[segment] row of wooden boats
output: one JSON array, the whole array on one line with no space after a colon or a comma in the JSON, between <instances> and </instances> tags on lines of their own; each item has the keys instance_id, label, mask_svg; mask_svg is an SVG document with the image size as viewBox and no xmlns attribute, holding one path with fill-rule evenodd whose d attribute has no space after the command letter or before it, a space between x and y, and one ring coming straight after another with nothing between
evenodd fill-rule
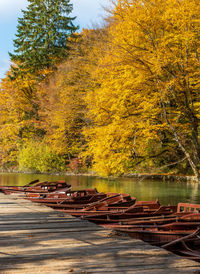
<instances>
[{"instance_id":1,"label":"row of wooden boats","mask_svg":"<svg viewBox=\"0 0 200 274\"><path fill-rule=\"evenodd\" d=\"M99 192L95 189L72 190L70 185L64 181L48 182L40 182L36 180L24 186L1 186L0 191L6 194L14 194L34 202L43 204L52 208L95 223L109 229L115 230L118 234L125 233L134 238L143 240L153 245L160 246L177 254L182 255L200 262L200 204L194 204L180 203L176 206L161 206L158 200L152 201L136 201L136 197L132 197L128 194L112 193L107 193Z\"/></svg>"}]
</instances>

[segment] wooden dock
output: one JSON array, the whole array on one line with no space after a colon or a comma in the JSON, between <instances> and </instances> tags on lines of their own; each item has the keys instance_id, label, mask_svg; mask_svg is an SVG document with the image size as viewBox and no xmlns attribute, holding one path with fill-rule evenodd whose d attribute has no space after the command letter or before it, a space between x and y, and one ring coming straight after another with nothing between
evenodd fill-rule
<instances>
[{"instance_id":1,"label":"wooden dock","mask_svg":"<svg viewBox=\"0 0 200 274\"><path fill-rule=\"evenodd\" d=\"M0 193L0 273L18 273L22 274L27 273L96 273L109 273L154 274L171 273L169 274L186 273L200 273L200 264L196 262L182 258L164 250L156 247L151 246L141 241L126 237L116 236L110 230L106 230L96 225L53 210L44 206L38 205L22 199L18 199L14 196L6 196Z\"/></svg>"}]
</instances>

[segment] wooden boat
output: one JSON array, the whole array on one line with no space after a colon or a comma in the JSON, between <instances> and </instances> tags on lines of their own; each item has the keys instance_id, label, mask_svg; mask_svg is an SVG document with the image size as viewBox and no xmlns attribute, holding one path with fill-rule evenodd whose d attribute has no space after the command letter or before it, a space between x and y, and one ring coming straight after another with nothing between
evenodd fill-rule
<instances>
[{"instance_id":1,"label":"wooden boat","mask_svg":"<svg viewBox=\"0 0 200 274\"><path fill-rule=\"evenodd\" d=\"M74 209L71 205L69 207L67 203L60 206L61 205L56 205L52 207L77 217L87 216L97 214L95 215L102 214L106 214L114 212L116 213L123 212L124 208L126 209L131 207L124 207L124 203L127 202L127 198L129 201L130 196L126 194L112 193L108 193L105 198L102 199L98 201L84 205L82 209L79 208L81 207L75 207L74 205ZM136 199L132 199L132 203L134 203ZM115 205L114 206L114 207L111 206Z\"/></svg>"},{"instance_id":2,"label":"wooden boat","mask_svg":"<svg viewBox=\"0 0 200 274\"><path fill-rule=\"evenodd\" d=\"M143 218L144 217L136 218L124 219L120 220L120 222L115 221L117 222L106 223L100 224L103 226L107 228L113 229L124 228L131 228L134 226L143 226L147 225L155 227L160 225L169 224L176 221L178 217L176 215L170 214L171 215L166 215L150 216Z\"/></svg>"},{"instance_id":3,"label":"wooden boat","mask_svg":"<svg viewBox=\"0 0 200 274\"><path fill-rule=\"evenodd\" d=\"M149 219L148 221L137 220L134 224L134 221L125 223L118 225L113 225L114 230L121 232L126 233L132 237L137 238L150 243L154 245L165 245L170 242L177 240L182 237L188 236L200 227L200 213L197 213L200 207L198 204L193 204L179 203L177 208L177 212L169 217L169 223L167 219L167 223L166 223L160 219L154 220Z\"/></svg>"},{"instance_id":4,"label":"wooden boat","mask_svg":"<svg viewBox=\"0 0 200 274\"><path fill-rule=\"evenodd\" d=\"M145 231L147 230L152 231L188 231L195 230L200 226L200 222L182 222L181 220L177 221L177 219L175 222L167 218L160 223L162 224L156 224L148 223L136 224L132 225L128 224L120 224L106 225L105 227L109 228L120 229L130 229L131 232L138 231L138 230Z\"/></svg>"},{"instance_id":5,"label":"wooden boat","mask_svg":"<svg viewBox=\"0 0 200 274\"><path fill-rule=\"evenodd\" d=\"M77 209L80 209L81 211L79 215L81 216L81 212L84 210L87 210L85 211L90 213L86 214L85 213L82 215L90 215L92 211L94 213L99 212L102 214L103 210L105 212L116 212L123 211L129 207L123 207L120 205L124 203L123 202L121 203L114 204L115 206L113 207L109 205L107 206L103 205L103 203L102 202L102 207L98 209L95 209L87 211L88 205L89 205L94 201L100 201L103 199L99 195L95 195L88 203L85 201L79 200L77 204L77 201L69 201L65 200L64 202L60 203L45 203L45 205L53 208L57 210L76 210L75 214L76 213L77 215ZM104 198L106 197L102 197ZM70 212L69 214L71 214Z\"/></svg>"},{"instance_id":6,"label":"wooden boat","mask_svg":"<svg viewBox=\"0 0 200 274\"><path fill-rule=\"evenodd\" d=\"M65 191L66 190L59 191L61 190L57 190L53 192L41 194L42 193L27 193L25 194L25 198L35 202L39 202L40 203L48 201L48 199L51 199L52 201L58 199L58 200L60 199L61 201L65 199L83 199L87 196L89 195L104 194L105 196L107 195L103 193L99 193L96 189L86 189L73 191L68 189Z\"/></svg>"},{"instance_id":7,"label":"wooden boat","mask_svg":"<svg viewBox=\"0 0 200 274\"><path fill-rule=\"evenodd\" d=\"M139 218L141 219L159 216L163 216L170 215L176 212L177 207L175 206L161 206L160 205L158 209L152 209L151 206L154 202L150 202L148 207L146 202L144 206L140 202L140 206L137 206L137 202L134 207L134 205L119 213L120 212L109 212L106 214L95 214L88 216L84 216L84 219L86 219L89 221L99 224L103 225L106 224L120 223L127 222L127 224L132 221L134 222L135 220Z\"/></svg>"},{"instance_id":8,"label":"wooden boat","mask_svg":"<svg viewBox=\"0 0 200 274\"><path fill-rule=\"evenodd\" d=\"M89 204L90 203L95 202L102 199L106 197L106 193L88 193L87 190L82 190L80 191L69 191L65 193L55 193L45 194L39 195L39 198L32 197L33 195L29 193L28 197L24 198L30 200L33 202L41 203L47 206L54 208L66 208L70 205L70 208L76 207L76 205L85 206Z\"/></svg>"},{"instance_id":9,"label":"wooden boat","mask_svg":"<svg viewBox=\"0 0 200 274\"><path fill-rule=\"evenodd\" d=\"M38 183L40 181L37 179L33 181L32 181L27 184L23 186L0 186L0 191L4 192L6 190L22 190L27 187L31 186Z\"/></svg>"},{"instance_id":10,"label":"wooden boat","mask_svg":"<svg viewBox=\"0 0 200 274\"><path fill-rule=\"evenodd\" d=\"M29 193L26 198L30 200L35 202L39 202L56 209L69 209L73 210L80 209L84 209L85 211L98 210L104 210L102 209L111 210L115 210L115 211L119 208L123 210L128 208L129 206L134 204L136 199L127 194L110 193L104 194L106 193L98 193L96 189L95 190L91 190L71 191L67 192L61 195L54 195L54 193L40 195L39 198L35 198L36 194Z\"/></svg>"},{"instance_id":11,"label":"wooden boat","mask_svg":"<svg viewBox=\"0 0 200 274\"><path fill-rule=\"evenodd\" d=\"M186 236L194 232L193 230L186 230L188 231L182 230L178 231L178 230L167 231L157 230L157 228L148 229L144 230L130 229L125 229L119 228L121 229L114 229L119 232L127 234L132 237L136 239L140 239L153 245L160 246L161 246L168 243L181 237Z\"/></svg>"},{"instance_id":12,"label":"wooden boat","mask_svg":"<svg viewBox=\"0 0 200 274\"><path fill-rule=\"evenodd\" d=\"M71 185L67 184L66 182L61 180L53 182L48 182L46 181L42 182L38 182L38 180L35 180L24 186L1 186L0 189L4 194L16 194L35 193L47 193L60 190L66 191L71 189Z\"/></svg>"}]
</instances>

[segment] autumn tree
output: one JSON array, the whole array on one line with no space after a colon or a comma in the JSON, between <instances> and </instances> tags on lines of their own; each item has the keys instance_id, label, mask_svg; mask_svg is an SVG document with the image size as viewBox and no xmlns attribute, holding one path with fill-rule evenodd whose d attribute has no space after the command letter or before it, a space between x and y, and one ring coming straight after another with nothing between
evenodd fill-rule
<instances>
[{"instance_id":1,"label":"autumn tree","mask_svg":"<svg viewBox=\"0 0 200 274\"><path fill-rule=\"evenodd\" d=\"M100 51L102 51L103 46L99 47L100 44L103 45L106 38L106 33L105 29L95 29L91 30L84 30L79 34L72 38L71 43L72 46L70 51L69 58L59 65L56 72L46 85L41 85L40 98L40 116L46 132L45 140L51 147L64 157L68 164L73 158L81 157L81 154L87 145L83 131L83 127L87 126L90 122L87 116L86 102L85 99L88 90L93 89L96 84L92 76L94 69L96 66Z\"/></svg>"},{"instance_id":2,"label":"autumn tree","mask_svg":"<svg viewBox=\"0 0 200 274\"><path fill-rule=\"evenodd\" d=\"M88 99L91 118L95 121L95 125L88 133L90 140L90 150L94 157L94 163L97 169L108 173L122 173L127 170L128 165L146 154L146 158L152 158L156 156L154 149L154 155L148 152L153 144L159 144L160 150L157 155L168 153L172 146L175 150L175 140L178 146L176 150L180 160L186 158L196 177L199 177L199 106L200 102L199 93L199 26L200 3L195 0L185 0L181 1L173 0L162 1L158 0L148 0L144 1L134 0L119 0L115 6L113 13L112 23L109 30L110 44L106 57L101 58L100 65L96 72L101 81L101 87L94 92L88 93Z\"/></svg>"},{"instance_id":3,"label":"autumn tree","mask_svg":"<svg viewBox=\"0 0 200 274\"><path fill-rule=\"evenodd\" d=\"M17 33L14 42L14 53L10 53L11 60L15 63L19 63L19 68L13 67L13 73L16 73L20 69L22 74L23 68L27 69L31 72L36 72L53 66L68 55L69 45L68 38L78 29L73 23L75 17L70 17L70 13L72 12L72 5L69 0L28 0L29 4L26 10L22 10L23 17L18 19Z\"/></svg>"},{"instance_id":4,"label":"autumn tree","mask_svg":"<svg viewBox=\"0 0 200 274\"><path fill-rule=\"evenodd\" d=\"M29 4L26 10L22 11L23 17L18 19L17 35L14 41L14 53L10 53L12 64L11 69L1 84L1 89L0 100L4 101L4 106L0 108L1 118L0 126L1 138L0 143L2 154L2 163L17 163L19 151L22 150L24 156L26 153L25 148L30 149L36 145L36 149L42 141L45 135L45 129L41 126L39 114L40 103L39 101L41 86L48 77L53 71L58 63L62 61L68 56L68 52L70 48L70 38L77 29L73 23L75 17L69 17L72 10L72 5L69 0L55 0L57 1L47 0L42 1L34 0L28 0ZM51 149L47 148L47 151L52 154Z\"/></svg>"},{"instance_id":5,"label":"autumn tree","mask_svg":"<svg viewBox=\"0 0 200 274\"><path fill-rule=\"evenodd\" d=\"M87 117L86 103L84 99L88 90L97 84L92 78L92 74L96 65L99 54L103 47L98 47L99 43L103 44L105 39L106 33L104 29L97 29L93 30L86 30L70 39L71 47L70 53L68 59L58 66L56 71L46 70L39 72L46 75L50 74L47 82L38 83L38 75L32 74L27 69L22 78L19 74L9 82L9 74L3 81L1 87L1 97L4 102L4 106L1 113L1 131L4 137L1 142L4 158L4 162L8 161L12 145L15 152L15 164L19 160L20 168L29 169L32 167L40 171L51 166L49 163L45 164L46 159L51 162L51 158L58 163L63 163L62 159L68 162L75 157L81 157L80 154L85 149L86 141L82 131L83 127L90 123ZM45 155L44 161L38 166L39 161L35 160L35 156L40 154L41 162ZM12 139L7 135L9 131ZM42 146L47 149L44 152ZM49 158L46 152L50 152Z\"/></svg>"},{"instance_id":6,"label":"autumn tree","mask_svg":"<svg viewBox=\"0 0 200 274\"><path fill-rule=\"evenodd\" d=\"M1 160L1 164L8 165L17 165L18 150L23 142L28 139L37 136L39 137L42 133L42 130L38 126L38 121L39 119L37 111L36 89L37 79L32 75L26 71L23 79L19 76L14 79L16 80L10 81L9 76L11 72L9 71L6 77L2 80L0 88L0 135L1 137L0 142Z\"/></svg>"}]
</instances>

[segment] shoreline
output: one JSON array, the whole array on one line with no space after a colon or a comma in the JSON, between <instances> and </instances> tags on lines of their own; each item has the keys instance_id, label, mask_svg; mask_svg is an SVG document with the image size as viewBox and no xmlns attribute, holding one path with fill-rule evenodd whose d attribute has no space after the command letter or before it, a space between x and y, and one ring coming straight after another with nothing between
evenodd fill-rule
<instances>
[{"instance_id":1,"label":"shoreline","mask_svg":"<svg viewBox=\"0 0 200 274\"><path fill-rule=\"evenodd\" d=\"M166 181L178 181L189 182L187 181L195 182L199 182L196 178L195 176L183 175L178 175L160 174L126 174L122 177L131 178L137 178L142 180L145 179L152 179Z\"/></svg>"},{"instance_id":2,"label":"shoreline","mask_svg":"<svg viewBox=\"0 0 200 274\"><path fill-rule=\"evenodd\" d=\"M62 172L46 172L42 173L22 171L0 170L0 173L6 173L11 174L18 173L25 174L37 174L61 176L79 176L94 177L112 180L123 178L133 178L141 180L139 181L146 180L160 180L164 182L166 181L175 182L173 181L184 182L193 182L200 183L200 181L197 180L195 176L187 175L177 175L161 174L141 173L128 173L123 175L117 176L107 176L109 177L101 176L99 175L94 172L86 173L82 173Z\"/></svg>"}]
</instances>

